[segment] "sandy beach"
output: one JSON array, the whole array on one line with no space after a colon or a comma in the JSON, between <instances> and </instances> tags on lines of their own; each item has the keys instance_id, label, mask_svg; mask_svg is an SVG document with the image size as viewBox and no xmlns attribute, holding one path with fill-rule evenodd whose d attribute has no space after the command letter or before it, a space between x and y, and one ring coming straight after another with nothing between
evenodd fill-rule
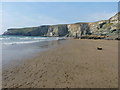
<instances>
[{"instance_id":1,"label":"sandy beach","mask_svg":"<svg viewBox=\"0 0 120 90\"><path fill-rule=\"evenodd\" d=\"M48 50L38 54L37 56L27 60L24 60L23 64L21 64L18 66L3 70L3 78L2 82L3 88L53 88L117 88L118 86L118 41L112 40L81 40L78 39L74 40L68 40L63 44L62 44L55 48L52 48ZM97 50L97 47L101 47L104 49L102 50Z\"/></svg>"}]
</instances>

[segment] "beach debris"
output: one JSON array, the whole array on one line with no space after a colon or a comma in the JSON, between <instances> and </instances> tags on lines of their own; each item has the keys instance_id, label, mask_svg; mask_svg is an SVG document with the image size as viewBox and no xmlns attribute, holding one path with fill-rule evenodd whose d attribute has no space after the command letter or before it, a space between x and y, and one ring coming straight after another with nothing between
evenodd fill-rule
<instances>
[{"instance_id":1,"label":"beach debris","mask_svg":"<svg viewBox=\"0 0 120 90\"><path fill-rule=\"evenodd\" d=\"M97 47L97 50L102 50L102 47Z\"/></svg>"}]
</instances>

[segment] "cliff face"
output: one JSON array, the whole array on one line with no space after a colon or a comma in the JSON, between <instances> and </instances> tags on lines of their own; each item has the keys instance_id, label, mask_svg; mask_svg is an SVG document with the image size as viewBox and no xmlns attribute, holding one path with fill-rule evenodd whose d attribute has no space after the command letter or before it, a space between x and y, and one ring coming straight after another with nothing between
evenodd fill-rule
<instances>
[{"instance_id":1,"label":"cliff face","mask_svg":"<svg viewBox=\"0 0 120 90\"><path fill-rule=\"evenodd\" d=\"M35 27L27 28L19 28L7 29L9 30L2 35L16 35L31 36L65 36L68 32L68 30L67 25L50 25L52 26L48 25L44 25L44 26Z\"/></svg>"},{"instance_id":2,"label":"cliff face","mask_svg":"<svg viewBox=\"0 0 120 90\"><path fill-rule=\"evenodd\" d=\"M46 35L47 36L61 36L59 37L64 36L68 33L68 30L67 25L51 25L53 26L49 26L48 31Z\"/></svg>"},{"instance_id":3,"label":"cliff face","mask_svg":"<svg viewBox=\"0 0 120 90\"><path fill-rule=\"evenodd\" d=\"M119 21L120 19L118 19L120 14L120 11L119 13L107 20L103 20L98 22L93 23L89 23L90 31L91 29L92 34L98 35L102 35L109 36L106 38L110 39L114 39L118 38L118 36L120 29L120 25Z\"/></svg>"},{"instance_id":4,"label":"cliff face","mask_svg":"<svg viewBox=\"0 0 120 90\"><path fill-rule=\"evenodd\" d=\"M19 28L7 29L9 30L2 35L18 35L33 36L61 36L59 37L64 36L73 37L77 36L80 37L84 35L95 35L108 36L105 38L114 39L118 38L118 33L120 30L120 23L118 23L120 19L118 19L120 14L120 12L118 13L114 16L112 17L108 20L104 20L96 22L90 23L81 23L69 24L53 25L46 25L37 27L23 28Z\"/></svg>"},{"instance_id":5,"label":"cliff face","mask_svg":"<svg viewBox=\"0 0 120 90\"><path fill-rule=\"evenodd\" d=\"M69 31L68 36L73 37L75 37L77 35L79 37L82 35L89 35L90 34L90 30L88 24L89 23L79 23L75 24L71 24L67 25L68 29L68 33Z\"/></svg>"}]
</instances>

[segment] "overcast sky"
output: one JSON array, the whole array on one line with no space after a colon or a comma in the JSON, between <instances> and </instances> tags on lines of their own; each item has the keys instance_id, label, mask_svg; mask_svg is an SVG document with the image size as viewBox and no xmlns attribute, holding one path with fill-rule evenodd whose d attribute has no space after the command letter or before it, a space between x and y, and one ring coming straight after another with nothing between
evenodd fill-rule
<instances>
[{"instance_id":1,"label":"overcast sky","mask_svg":"<svg viewBox=\"0 0 120 90\"><path fill-rule=\"evenodd\" d=\"M92 22L101 20L108 19L112 16L116 14L118 11L118 3L116 2L75 2L38 2L3 2L5 3L0 3L0 6L2 6L2 8L0 8L0 18L2 15L2 22L0 22L0 25L2 25L2 28L0 28L0 34L7 30L8 28L25 27L36 26L52 24L61 24L68 23L85 22Z\"/></svg>"}]
</instances>

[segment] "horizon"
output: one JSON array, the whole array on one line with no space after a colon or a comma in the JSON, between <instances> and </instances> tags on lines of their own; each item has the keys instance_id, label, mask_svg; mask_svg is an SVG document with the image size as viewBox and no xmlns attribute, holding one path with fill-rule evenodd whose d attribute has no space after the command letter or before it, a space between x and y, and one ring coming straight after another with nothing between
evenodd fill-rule
<instances>
[{"instance_id":1,"label":"horizon","mask_svg":"<svg viewBox=\"0 0 120 90\"><path fill-rule=\"evenodd\" d=\"M3 34L7 29L12 28L20 28L33 27L45 25L50 25L65 24L69 24L85 22L94 22L102 20L106 20L110 18L116 14L118 13L118 3L116 2L58 2L21 2L3 2L5 3L0 3L1 6L2 4L2 10L1 8L0 12L2 12L2 16L0 13L2 20L1 24L2 26L0 34ZM88 7L85 7L86 6Z\"/></svg>"}]
</instances>

